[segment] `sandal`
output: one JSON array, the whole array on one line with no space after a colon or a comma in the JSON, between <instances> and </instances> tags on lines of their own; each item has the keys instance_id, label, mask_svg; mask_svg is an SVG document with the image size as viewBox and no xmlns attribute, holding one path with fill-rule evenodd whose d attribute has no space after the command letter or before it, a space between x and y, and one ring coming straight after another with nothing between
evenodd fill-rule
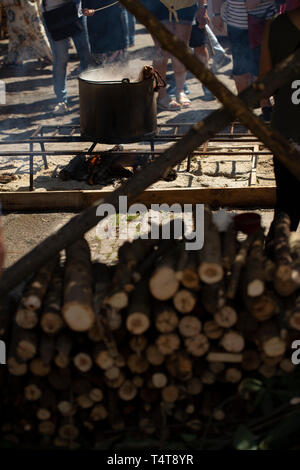
<instances>
[{"instance_id":1,"label":"sandal","mask_svg":"<svg viewBox=\"0 0 300 470\"><path fill-rule=\"evenodd\" d=\"M173 98L171 98L171 99L167 96L163 98L159 100L158 99L157 106L158 110L159 110L178 111L179 109L180 111L181 107L179 103Z\"/></svg>"},{"instance_id":2,"label":"sandal","mask_svg":"<svg viewBox=\"0 0 300 470\"><path fill-rule=\"evenodd\" d=\"M184 92L180 92L177 99L178 103L180 104L182 108L186 108L191 106L191 102Z\"/></svg>"}]
</instances>

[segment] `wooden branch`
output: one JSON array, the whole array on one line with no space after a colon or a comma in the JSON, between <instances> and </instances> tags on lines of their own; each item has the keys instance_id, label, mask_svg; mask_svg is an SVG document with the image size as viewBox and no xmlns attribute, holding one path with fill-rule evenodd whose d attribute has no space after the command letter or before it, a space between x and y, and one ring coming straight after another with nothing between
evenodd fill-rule
<instances>
[{"instance_id":1,"label":"wooden branch","mask_svg":"<svg viewBox=\"0 0 300 470\"><path fill-rule=\"evenodd\" d=\"M290 237L290 220L287 214L281 213L274 219L274 253L276 266L274 284L276 291L283 296L287 296L293 293L298 287L297 283L293 279L292 275L293 271L292 265L293 261L291 254L289 241Z\"/></svg>"},{"instance_id":2,"label":"wooden branch","mask_svg":"<svg viewBox=\"0 0 300 470\"><path fill-rule=\"evenodd\" d=\"M198 273L200 280L207 284L215 284L221 281L224 273L222 264L221 243L220 235L212 220L210 212L206 207L204 217L204 247L198 252L200 265L199 263Z\"/></svg>"},{"instance_id":3,"label":"wooden branch","mask_svg":"<svg viewBox=\"0 0 300 470\"><path fill-rule=\"evenodd\" d=\"M246 278L246 289L248 297L257 297L263 294L265 287L265 272L264 267L265 259L263 251L264 236L262 230L257 234L256 238L252 244L247 258L246 273L245 272Z\"/></svg>"},{"instance_id":4,"label":"wooden branch","mask_svg":"<svg viewBox=\"0 0 300 470\"><path fill-rule=\"evenodd\" d=\"M150 326L150 322L151 300L149 291L148 286L148 279L146 278L138 283L135 288L130 298L130 303L126 320L126 327L130 333L138 335L144 333Z\"/></svg>"},{"instance_id":5,"label":"wooden branch","mask_svg":"<svg viewBox=\"0 0 300 470\"><path fill-rule=\"evenodd\" d=\"M62 268L59 266L57 266L47 292L44 300L40 322L41 326L45 333L52 334L56 333L62 329L64 324L63 319L61 314L62 300L63 276Z\"/></svg>"},{"instance_id":6,"label":"wooden branch","mask_svg":"<svg viewBox=\"0 0 300 470\"><path fill-rule=\"evenodd\" d=\"M152 295L155 299L163 301L172 298L177 291L179 286L179 282L176 277L175 260L174 253L169 254L162 259L157 267L150 277L149 286L150 291Z\"/></svg>"},{"instance_id":7,"label":"wooden branch","mask_svg":"<svg viewBox=\"0 0 300 470\"><path fill-rule=\"evenodd\" d=\"M85 239L81 239L68 247L66 251L67 260L66 263L64 283L64 301L62 311L64 319L68 326L75 331L86 331L91 328L95 320L93 301L92 278L92 266L90 258L90 251L89 246Z\"/></svg>"},{"instance_id":8,"label":"wooden branch","mask_svg":"<svg viewBox=\"0 0 300 470\"><path fill-rule=\"evenodd\" d=\"M237 247L237 238L236 240L237 234L235 228L234 222L232 222L227 229L222 238L222 251L223 267L228 271L230 271L232 267L236 255Z\"/></svg>"},{"instance_id":9,"label":"wooden branch","mask_svg":"<svg viewBox=\"0 0 300 470\"><path fill-rule=\"evenodd\" d=\"M228 281L226 296L230 299L234 299L239 285L241 272L243 267L245 266L247 255L251 245L255 238L255 234L250 234L242 244L240 248L237 253L233 263L231 274Z\"/></svg>"},{"instance_id":10,"label":"wooden branch","mask_svg":"<svg viewBox=\"0 0 300 470\"><path fill-rule=\"evenodd\" d=\"M43 266L40 269L29 284L24 295L22 299L22 303L26 309L36 310L40 309L45 294L48 288L53 273L58 261L58 257L55 257Z\"/></svg>"}]
</instances>

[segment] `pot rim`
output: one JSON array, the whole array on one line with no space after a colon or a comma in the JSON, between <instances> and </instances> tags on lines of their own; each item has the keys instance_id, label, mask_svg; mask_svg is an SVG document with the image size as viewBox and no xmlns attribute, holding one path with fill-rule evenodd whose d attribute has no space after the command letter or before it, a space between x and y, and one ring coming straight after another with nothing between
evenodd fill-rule
<instances>
[{"instance_id":1,"label":"pot rim","mask_svg":"<svg viewBox=\"0 0 300 470\"><path fill-rule=\"evenodd\" d=\"M109 81L102 81L92 80L87 78L83 78L80 74L77 80L80 80L86 83L100 85L126 85L124 86L133 85L137 85L145 82L150 80L153 81L153 77L150 77L143 80L136 81L130 82L132 81L126 81L126 76L125 78L121 80Z\"/></svg>"}]
</instances>

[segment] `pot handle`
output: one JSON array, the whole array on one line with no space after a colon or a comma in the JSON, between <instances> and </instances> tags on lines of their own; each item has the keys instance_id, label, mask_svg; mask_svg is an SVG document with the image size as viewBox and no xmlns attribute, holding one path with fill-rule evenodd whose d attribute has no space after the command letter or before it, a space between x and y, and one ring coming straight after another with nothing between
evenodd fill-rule
<instances>
[{"instance_id":1,"label":"pot handle","mask_svg":"<svg viewBox=\"0 0 300 470\"><path fill-rule=\"evenodd\" d=\"M153 77L155 81L155 84L154 91L158 91L160 89L158 88L162 88L166 87L166 82L161 76L159 72L155 69L154 68Z\"/></svg>"}]
</instances>

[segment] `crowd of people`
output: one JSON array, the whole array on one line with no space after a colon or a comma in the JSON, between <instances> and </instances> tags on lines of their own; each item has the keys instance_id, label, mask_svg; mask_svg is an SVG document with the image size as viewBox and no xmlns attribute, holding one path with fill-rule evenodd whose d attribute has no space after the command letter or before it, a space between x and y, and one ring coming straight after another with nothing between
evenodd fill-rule
<instances>
[{"instance_id":1,"label":"crowd of people","mask_svg":"<svg viewBox=\"0 0 300 470\"><path fill-rule=\"evenodd\" d=\"M43 64L53 63L53 82L57 103L54 110L55 114L63 114L68 110L66 84L70 39L74 42L80 63L80 71L92 66L104 66L111 63L128 61L127 48L134 45L135 37L135 18L116 0L0 0L6 9L9 40L9 47L5 64L21 64L25 59L36 58ZM172 32L193 49L198 58L207 65L212 57L212 70L216 72L231 61L218 39L218 35L228 35L233 64L232 75L238 92L242 91L258 76L263 27L268 20L286 9L290 10L300 5L300 0L275 0L139 0L143 5ZM176 111L191 106L187 84L185 67L176 58L171 57L172 66L174 73L169 88L160 88L158 99L158 109ZM160 46L157 40L153 38L155 46L154 67L165 80L169 55ZM269 122L272 108L268 99L261 102L263 118ZM203 100L214 100L214 96L203 86Z\"/></svg>"}]
</instances>

